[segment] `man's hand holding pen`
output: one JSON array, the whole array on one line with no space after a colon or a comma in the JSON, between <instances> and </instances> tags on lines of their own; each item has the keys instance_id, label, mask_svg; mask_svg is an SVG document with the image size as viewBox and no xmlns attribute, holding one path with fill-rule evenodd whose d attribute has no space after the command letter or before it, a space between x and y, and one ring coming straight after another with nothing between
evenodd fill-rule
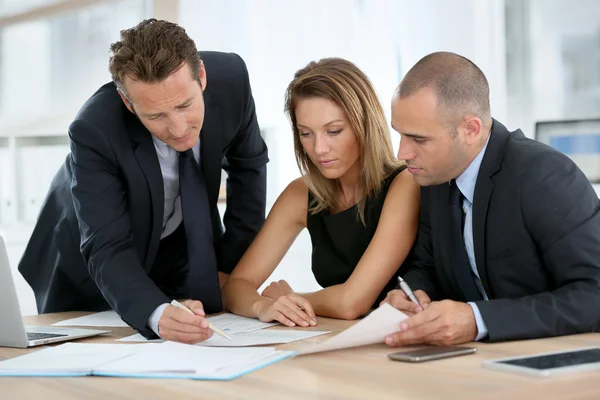
<instances>
[{"instance_id":1,"label":"man's hand holding pen","mask_svg":"<svg viewBox=\"0 0 600 400\"><path fill-rule=\"evenodd\" d=\"M379 304L388 303L399 310L408 314L415 314L421 312L428 307L431 301L428 295L423 290L418 290L412 293L416 298L419 304L417 304L409 299L409 298L400 288L389 292L384 300Z\"/></svg>"},{"instance_id":2,"label":"man's hand holding pen","mask_svg":"<svg viewBox=\"0 0 600 400\"><path fill-rule=\"evenodd\" d=\"M413 344L450 345L459 344L473 341L477 335L477 327L472 308L470 304L448 300L432 302L428 295L422 290L411 291L405 283L404 288L390 291L381 304L387 303L410 316L400 323L399 332L386 336L385 341L390 347L394 347ZM417 303L408 296L412 294L416 299Z\"/></svg>"}]
</instances>

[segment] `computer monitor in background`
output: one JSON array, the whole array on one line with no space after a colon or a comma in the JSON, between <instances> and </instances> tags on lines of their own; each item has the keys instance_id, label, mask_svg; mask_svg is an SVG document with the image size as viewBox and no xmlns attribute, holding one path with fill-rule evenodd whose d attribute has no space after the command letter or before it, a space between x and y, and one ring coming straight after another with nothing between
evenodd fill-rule
<instances>
[{"instance_id":1,"label":"computer monitor in background","mask_svg":"<svg viewBox=\"0 0 600 400\"><path fill-rule=\"evenodd\" d=\"M600 183L600 118L598 119L592 119L570 120L537 122L535 130L535 139L556 149L568 156L574 161L587 177L591 183Z\"/></svg>"}]
</instances>

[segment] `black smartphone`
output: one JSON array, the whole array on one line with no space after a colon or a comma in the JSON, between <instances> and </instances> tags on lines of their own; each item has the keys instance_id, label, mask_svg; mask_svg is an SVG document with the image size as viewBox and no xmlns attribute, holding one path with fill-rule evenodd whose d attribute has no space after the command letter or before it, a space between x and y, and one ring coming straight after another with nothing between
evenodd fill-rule
<instances>
[{"instance_id":1,"label":"black smartphone","mask_svg":"<svg viewBox=\"0 0 600 400\"><path fill-rule=\"evenodd\" d=\"M477 349L469 347L451 346L437 347L434 346L405 352L400 352L388 354L388 358L395 361L414 362L422 362L446 358L470 354L476 353Z\"/></svg>"}]
</instances>

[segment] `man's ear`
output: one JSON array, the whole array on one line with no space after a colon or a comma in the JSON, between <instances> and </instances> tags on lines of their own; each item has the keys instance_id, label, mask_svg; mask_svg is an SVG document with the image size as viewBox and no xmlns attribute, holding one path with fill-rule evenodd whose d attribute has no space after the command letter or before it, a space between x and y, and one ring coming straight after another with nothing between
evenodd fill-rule
<instances>
[{"instance_id":1,"label":"man's ear","mask_svg":"<svg viewBox=\"0 0 600 400\"><path fill-rule=\"evenodd\" d=\"M202 60L200 60L199 77L199 79L201 86L202 91L206 90L207 82L206 72L205 67Z\"/></svg>"},{"instance_id":2,"label":"man's ear","mask_svg":"<svg viewBox=\"0 0 600 400\"><path fill-rule=\"evenodd\" d=\"M462 127L464 132L466 143L470 144L478 142L482 136L482 129L483 125L481 119L477 117L473 116L468 116L463 119Z\"/></svg>"},{"instance_id":3,"label":"man's ear","mask_svg":"<svg viewBox=\"0 0 600 400\"><path fill-rule=\"evenodd\" d=\"M127 97L120 89L117 89L118 92L121 98L125 105L131 113L135 114L134 107L133 109L133 104Z\"/></svg>"}]
</instances>

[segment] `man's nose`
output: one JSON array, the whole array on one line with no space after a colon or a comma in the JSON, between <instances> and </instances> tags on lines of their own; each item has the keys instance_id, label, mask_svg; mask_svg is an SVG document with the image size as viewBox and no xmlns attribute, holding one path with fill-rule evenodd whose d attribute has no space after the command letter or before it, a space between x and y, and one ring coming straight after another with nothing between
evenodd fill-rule
<instances>
[{"instance_id":1,"label":"man's nose","mask_svg":"<svg viewBox=\"0 0 600 400\"><path fill-rule=\"evenodd\" d=\"M415 155L413 149L412 151L412 146L409 145L408 140L403 140L401 139L397 157L400 160L411 160L415 158Z\"/></svg>"},{"instance_id":2,"label":"man's nose","mask_svg":"<svg viewBox=\"0 0 600 400\"><path fill-rule=\"evenodd\" d=\"M171 135L178 138L185 136L186 131L186 127L187 125L183 116L175 116L170 119L170 123L168 128Z\"/></svg>"}]
</instances>

